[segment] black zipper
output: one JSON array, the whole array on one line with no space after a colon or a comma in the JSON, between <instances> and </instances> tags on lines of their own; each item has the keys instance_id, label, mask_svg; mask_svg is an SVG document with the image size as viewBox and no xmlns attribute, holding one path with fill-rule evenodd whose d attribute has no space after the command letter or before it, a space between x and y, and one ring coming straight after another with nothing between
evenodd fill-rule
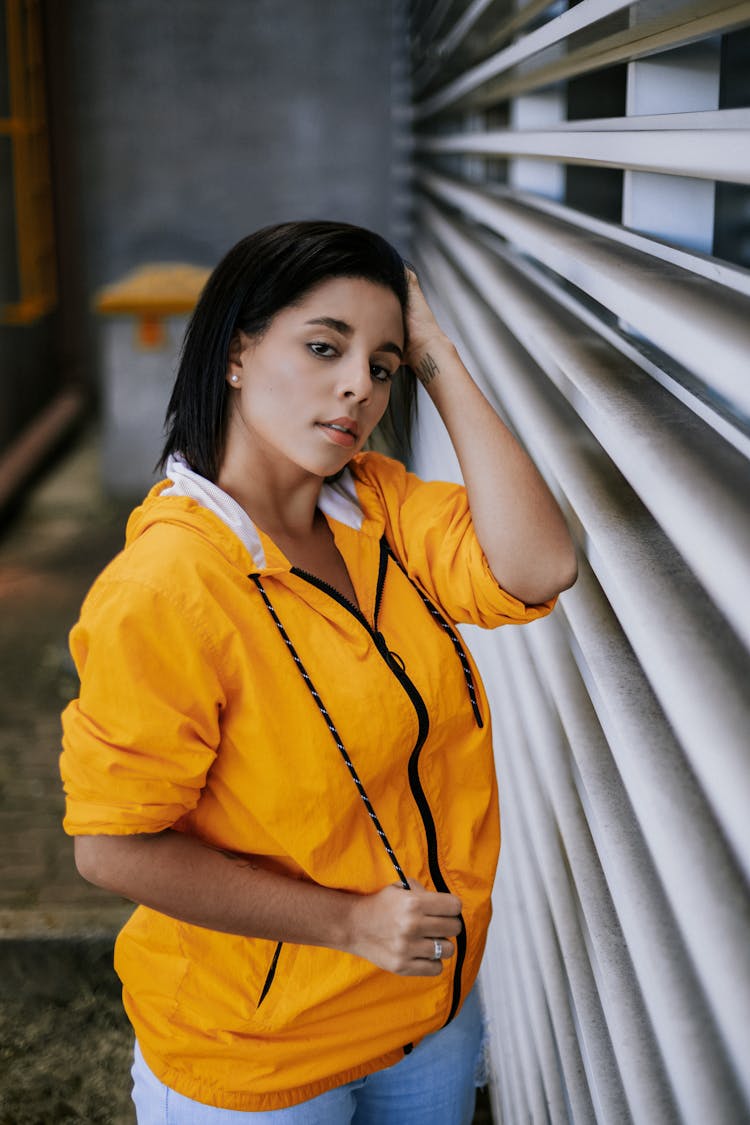
<instances>
[{"instance_id":1,"label":"black zipper","mask_svg":"<svg viewBox=\"0 0 750 1125\"><path fill-rule=\"evenodd\" d=\"M381 602L390 552L385 541L380 541L380 557L372 628L360 609L334 587L315 575L293 566L291 572L326 593L351 613L366 629L387 665L406 692L415 709L418 720L418 734L417 741L409 759L408 772L410 787L422 819L427 844L428 864L433 882L437 890L444 893L451 893L440 868L437 847L437 834L434 819L418 773L419 756L429 733L429 716L424 702L418 690L407 674L399 658L389 651L384 635L377 629L377 618ZM461 976L466 953L466 930L463 916L459 915L462 929L455 939L456 944L452 1003L445 1025L454 1018L461 998Z\"/></svg>"},{"instance_id":2,"label":"black zipper","mask_svg":"<svg viewBox=\"0 0 750 1125\"><path fill-rule=\"evenodd\" d=\"M384 545L387 554L396 564L409 582L414 588L427 609L450 639L461 664L470 701L475 720L480 729L484 727L484 722L479 707L473 673L464 647L458 634L443 614L431 600L411 578L391 549L384 537L381 541L381 549Z\"/></svg>"}]
</instances>

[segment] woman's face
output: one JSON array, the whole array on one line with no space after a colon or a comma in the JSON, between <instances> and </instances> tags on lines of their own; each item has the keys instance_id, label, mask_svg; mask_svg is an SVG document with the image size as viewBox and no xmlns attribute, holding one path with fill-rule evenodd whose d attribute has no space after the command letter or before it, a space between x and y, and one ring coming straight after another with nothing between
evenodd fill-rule
<instances>
[{"instance_id":1,"label":"woman's face","mask_svg":"<svg viewBox=\"0 0 750 1125\"><path fill-rule=\"evenodd\" d=\"M284 463L321 477L335 475L362 447L387 408L392 378L401 364L404 345L404 323L400 304L392 290L367 280L347 277L326 280L307 293L299 303L279 311L264 334L257 340L240 333L232 346L226 378L232 390L225 457L241 452L281 467Z\"/></svg>"}]
</instances>

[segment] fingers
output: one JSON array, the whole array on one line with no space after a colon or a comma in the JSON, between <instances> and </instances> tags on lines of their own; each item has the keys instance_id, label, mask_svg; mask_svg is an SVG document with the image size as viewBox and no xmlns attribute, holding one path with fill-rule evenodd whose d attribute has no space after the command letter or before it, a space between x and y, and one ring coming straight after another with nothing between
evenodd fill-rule
<instances>
[{"instance_id":1,"label":"fingers","mask_svg":"<svg viewBox=\"0 0 750 1125\"><path fill-rule=\"evenodd\" d=\"M462 930L461 901L453 894L426 890L417 880L411 880L407 891L402 886L394 884L373 895L363 896L354 903L355 931L348 949L389 971L401 975L437 976L443 971L443 963L455 955L455 940Z\"/></svg>"},{"instance_id":2,"label":"fingers","mask_svg":"<svg viewBox=\"0 0 750 1125\"><path fill-rule=\"evenodd\" d=\"M407 270L407 277L408 297L410 310L414 310L415 306L422 306L420 311L429 310L429 306L421 286L418 276L412 267Z\"/></svg>"},{"instance_id":3,"label":"fingers","mask_svg":"<svg viewBox=\"0 0 750 1125\"><path fill-rule=\"evenodd\" d=\"M461 904L459 899L454 895L449 892L441 892L428 890L419 881L412 879L408 880L410 890L428 897L438 902L450 902L456 905L460 913ZM393 884L397 886L401 886L401 884Z\"/></svg>"},{"instance_id":4,"label":"fingers","mask_svg":"<svg viewBox=\"0 0 750 1125\"><path fill-rule=\"evenodd\" d=\"M421 914L414 919L411 931L415 937L424 938L455 938L462 932L463 924L460 916L430 915Z\"/></svg>"},{"instance_id":5,"label":"fingers","mask_svg":"<svg viewBox=\"0 0 750 1125\"><path fill-rule=\"evenodd\" d=\"M443 972L443 963L455 955L455 942L449 939L455 938L462 932L463 924L460 916L461 902L454 894L428 891L416 881L410 881L409 905L412 909L407 937L405 932L404 962L398 971L403 975L418 975L435 976Z\"/></svg>"},{"instance_id":6,"label":"fingers","mask_svg":"<svg viewBox=\"0 0 750 1125\"><path fill-rule=\"evenodd\" d=\"M436 976L442 973L444 964L455 955L455 945L444 938L428 938L421 941L418 949L399 971L399 975L411 975Z\"/></svg>"},{"instance_id":7,"label":"fingers","mask_svg":"<svg viewBox=\"0 0 750 1125\"><path fill-rule=\"evenodd\" d=\"M455 945L451 942L444 938L434 938L430 937L414 943L408 952L404 951L399 966L395 969L396 975L409 976L437 976L441 974L445 963L449 961L455 955ZM440 955L435 957L436 951Z\"/></svg>"},{"instance_id":8,"label":"fingers","mask_svg":"<svg viewBox=\"0 0 750 1125\"><path fill-rule=\"evenodd\" d=\"M423 950L423 958L432 962L438 963L442 961L448 960L455 954L455 947L453 943L443 938L430 938L424 943Z\"/></svg>"},{"instance_id":9,"label":"fingers","mask_svg":"<svg viewBox=\"0 0 750 1125\"><path fill-rule=\"evenodd\" d=\"M446 917L458 917L461 912L461 900L452 893L428 891L419 881L408 879L410 889L420 901L420 906L424 902L423 913L439 918Z\"/></svg>"},{"instance_id":10,"label":"fingers","mask_svg":"<svg viewBox=\"0 0 750 1125\"><path fill-rule=\"evenodd\" d=\"M416 274L410 268L407 272L408 291L407 326L408 345L404 363L418 376L418 365L425 359L425 354L438 345L444 344L447 338L440 327L429 305Z\"/></svg>"}]
</instances>

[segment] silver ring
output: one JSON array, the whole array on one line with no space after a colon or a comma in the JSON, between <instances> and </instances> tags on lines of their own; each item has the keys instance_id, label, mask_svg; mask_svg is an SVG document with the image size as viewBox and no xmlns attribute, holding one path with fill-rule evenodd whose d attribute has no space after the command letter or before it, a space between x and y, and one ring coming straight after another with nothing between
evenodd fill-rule
<instances>
[{"instance_id":1,"label":"silver ring","mask_svg":"<svg viewBox=\"0 0 750 1125\"><path fill-rule=\"evenodd\" d=\"M434 951L433 955L432 960L437 961L442 960L443 948L442 943L437 939L433 939L434 945Z\"/></svg>"}]
</instances>

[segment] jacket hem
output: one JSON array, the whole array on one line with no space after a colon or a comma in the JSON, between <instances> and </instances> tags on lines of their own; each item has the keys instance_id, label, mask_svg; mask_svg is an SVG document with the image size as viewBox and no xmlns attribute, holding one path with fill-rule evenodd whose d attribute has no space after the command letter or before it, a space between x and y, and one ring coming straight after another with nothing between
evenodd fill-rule
<instances>
[{"instance_id":1,"label":"jacket hem","mask_svg":"<svg viewBox=\"0 0 750 1125\"><path fill-rule=\"evenodd\" d=\"M364 1064L342 1071L323 1079L284 1091L272 1091L264 1093L219 1090L209 1082L191 1079L185 1072L171 1067L155 1056L147 1055L141 1043L142 1054L148 1067L161 1082L180 1095L216 1108L241 1111L267 1111L287 1108L304 1102L350 1082L393 1065L404 1057L404 1048L398 1048Z\"/></svg>"}]
</instances>

